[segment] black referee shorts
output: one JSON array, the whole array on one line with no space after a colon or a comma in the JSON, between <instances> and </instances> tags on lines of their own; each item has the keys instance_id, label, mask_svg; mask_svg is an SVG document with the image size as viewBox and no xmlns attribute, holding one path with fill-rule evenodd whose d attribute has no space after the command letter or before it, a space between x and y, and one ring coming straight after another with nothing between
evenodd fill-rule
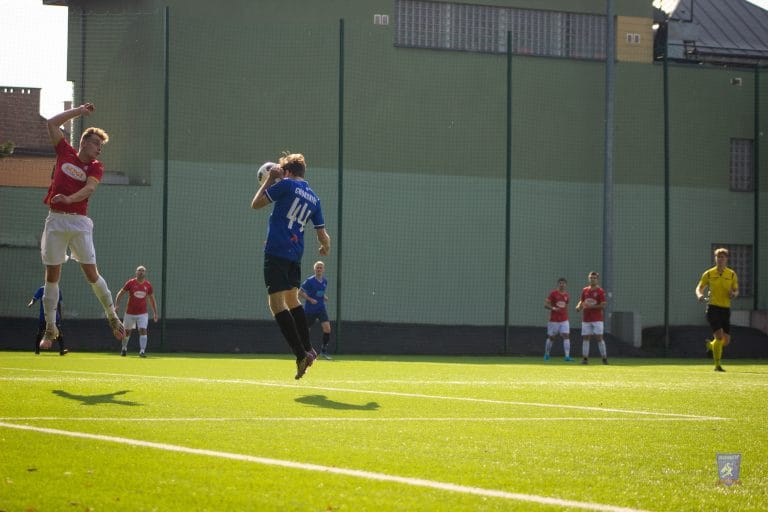
<instances>
[{"instance_id":1,"label":"black referee shorts","mask_svg":"<svg viewBox=\"0 0 768 512\"><path fill-rule=\"evenodd\" d=\"M706 312L706 317L713 332L722 329L726 334L730 334L730 308L726 308L718 306L708 305Z\"/></svg>"}]
</instances>

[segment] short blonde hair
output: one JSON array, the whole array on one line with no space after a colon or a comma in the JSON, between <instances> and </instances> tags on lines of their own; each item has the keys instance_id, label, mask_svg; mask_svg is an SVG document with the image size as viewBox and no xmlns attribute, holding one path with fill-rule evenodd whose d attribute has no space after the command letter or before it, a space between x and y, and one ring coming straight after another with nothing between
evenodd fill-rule
<instances>
[{"instance_id":1,"label":"short blonde hair","mask_svg":"<svg viewBox=\"0 0 768 512\"><path fill-rule=\"evenodd\" d=\"M280 167L285 171L289 172L293 175L299 177L304 177L306 168L306 162L303 154L288 154L286 151L280 159L279 162Z\"/></svg>"},{"instance_id":2,"label":"short blonde hair","mask_svg":"<svg viewBox=\"0 0 768 512\"><path fill-rule=\"evenodd\" d=\"M714 252L715 257L716 257L722 254L726 256L727 257L729 256L729 252L728 249L722 247L717 249Z\"/></svg>"},{"instance_id":3,"label":"short blonde hair","mask_svg":"<svg viewBox=\"0 0 768 512\"><path fill-rule=\"evenodd\" d=\"M95 135L101 139L103 143L107 143L109 141L109 137L107 133L103 129L95 127L90 127L83 131L80 141L82 143L86 138L92 135Z\"/></svg>"}]
</instances>

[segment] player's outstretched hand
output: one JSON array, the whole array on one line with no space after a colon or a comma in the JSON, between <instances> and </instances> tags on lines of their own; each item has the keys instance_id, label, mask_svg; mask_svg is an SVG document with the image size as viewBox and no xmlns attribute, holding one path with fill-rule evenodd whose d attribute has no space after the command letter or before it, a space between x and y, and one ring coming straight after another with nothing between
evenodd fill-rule
<instances>
[{"instance_id":1,"label":"player's outstretched hand","mask_svg":"<svg viewBox=\"0 0 768 512\"><path fill-rule=\"evenodd\" d=\"M95 108L94 104L90 103L85 103L79 107L80 111L83 116L87 116L91 114L95 109Z\"/></svg>"}]
</instances>

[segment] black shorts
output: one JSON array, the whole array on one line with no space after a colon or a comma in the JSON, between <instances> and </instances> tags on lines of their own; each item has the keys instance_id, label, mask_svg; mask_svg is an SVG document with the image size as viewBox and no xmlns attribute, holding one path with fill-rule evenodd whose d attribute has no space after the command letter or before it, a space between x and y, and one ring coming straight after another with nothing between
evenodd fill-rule
<instances>
[{"instance_id":1,"label":"black shorts","mask_svg":"<svg viewBox=\"0 0 768 512\"><path fill-rule=\"evenodd\" d=\"M329 322L329 318L326 309L318 312L312 313L306 313L307 324L310 328L318 319L321 323L325 322Z\"/></svg>"},{"instance_id":2,"label":"black shorts","mask_svg":"<svg viewBox=\"0 0 768 512\"><path fill-rule=\"evenodd\" d=\"M730 334L730 308L726 308L718 306L708 305L706 312L706 317L713 332L722 329L726 334Z\"/></svg>"},{"instance_id":3,"label":"black shorts","mask_svg":"<svg viewBox=\"0 0 768 512\"><path fill-rule=\"evenodd\" d=\"M264 279L268 294L299 288L301 276L301 267L300 262L296 262L274 256L265 253L264 262Z\"/></svg>"}]
</instances>

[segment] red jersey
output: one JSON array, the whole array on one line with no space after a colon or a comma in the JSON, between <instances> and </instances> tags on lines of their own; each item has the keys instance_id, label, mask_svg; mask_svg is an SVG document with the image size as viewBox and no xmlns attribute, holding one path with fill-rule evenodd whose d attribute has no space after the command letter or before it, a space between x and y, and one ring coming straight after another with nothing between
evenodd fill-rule
<instances>
[{"instance_id":1,"label":"red jersey","mask_svg":"<svg viewBox=\"0 0 768 512\"><path fill-rule=\"evenodd\" d=\"M569 296L567 292L561 292L556 289L549 294L548 299L551 306L557 308L557 310L550 310L550 322L562 322L568 320L568 311L567 307L569 302Z\"/></svg>"},{"instance_id":2,"label":"red jersey","mask_svg":"<svg viewBox=\"0 0 768 512\"><path fill-rule=\"evenodd\" d=\"M596 305L606 302L605 293L603 289L599 287L593 289L589 286L582 289L581 300L582 304ZM603 309L585 308L583 311L583 322L594 322L603 321Z\"/></svg>"},{"instance_id":3,"label":"red jersey","mask_svg":"<svg viewBox=\"0 0 768 512\"><path fill-rule=\"evenodd\" d=\"M122 289L128 292L128 298L129 296L126 312L127 314L136 315L144 314L148 312L147 305L147 297L153 294L152 284L146 279L140 284L136 278L132 278L126 282Z\"/></svg>"},{"instance_id":4,"label":"red jersey","mask_svg":"<svg viewBox=\"0 0 768 512\"><path fill-rule=\"evenodd\" d=\"M82 162L74 149L63 137L55 147L57 158L51 183L43 202L55 210L82 215L87 215L88 199L70 204L58 203L51 205L49 200L57 194L71 195L84 187L89 176L100 181L104 172L103 164L97 160L86 163Z\"/></svg>"}]
</instances>

